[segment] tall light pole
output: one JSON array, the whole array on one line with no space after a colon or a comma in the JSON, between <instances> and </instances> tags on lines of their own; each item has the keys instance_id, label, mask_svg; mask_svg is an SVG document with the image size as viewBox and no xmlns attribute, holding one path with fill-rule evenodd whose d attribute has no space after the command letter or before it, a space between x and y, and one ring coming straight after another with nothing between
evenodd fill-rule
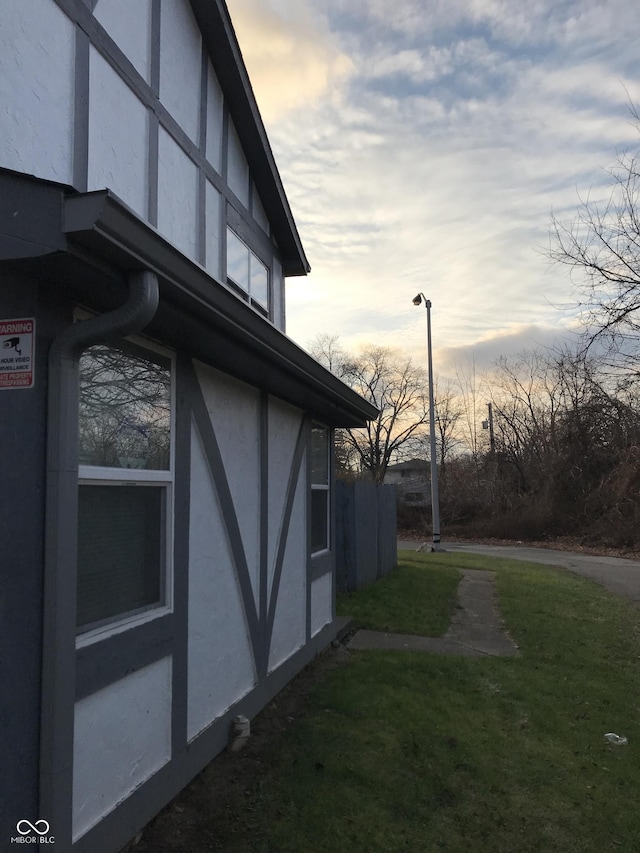
<instances>
[{"instance_id":1,"label":"tall light pole","mask_svg":"<svg viewBox=\"0 0 640 853\"><path fill-rule=\"evenodd\" d=\"M437 458L435 424L435 411L433 377L431 330L431 302L420 292L413 298L413 305L418 306L424 301L426 309L427 327L428 380L429 388L430 449L431 493L432 517L432 551L442 551L440 544L439 494L438 489Z\"/></svg>"}]
</instances>

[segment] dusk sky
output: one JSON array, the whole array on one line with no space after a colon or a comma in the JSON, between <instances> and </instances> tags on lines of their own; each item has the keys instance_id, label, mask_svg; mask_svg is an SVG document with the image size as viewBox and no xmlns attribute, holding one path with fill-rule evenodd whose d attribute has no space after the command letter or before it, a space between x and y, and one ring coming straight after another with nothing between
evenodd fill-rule
<instances>
[{"instance_id":1,"label":"dusk sky","mask_svg":"<svg viewBox=\"0 0 640 853\"><path fill-rule=\"evenodd\" d=\"M545 257L551 213L570 222L581 197L605 198L608 168L620 153L638 148L640 138L630 116L629 101L640 102L639 60L640 22L636 4L623 0L355 0L228 0L228 5L277 162L312 269L310 277L288 279L288 334L304 347L319 333L337 334L348 348L372 342L401 348L416 359L424 358L425 312L410 303L417 290L431 298L435 367L474 357L479 366L490 364L496 357L551 343L575 324L574 296L567 269L552 267Z\"/></svg>"}]
</instances>

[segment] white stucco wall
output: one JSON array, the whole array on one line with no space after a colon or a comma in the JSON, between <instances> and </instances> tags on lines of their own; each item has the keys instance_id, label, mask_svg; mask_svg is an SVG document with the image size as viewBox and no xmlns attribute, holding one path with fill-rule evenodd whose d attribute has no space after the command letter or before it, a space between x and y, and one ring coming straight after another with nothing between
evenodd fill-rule
<instances>
[{"instance_id":1,"label":"white stucco wall","mask_svg":"<svg viewBox=\"0 0 640 853\"><path fill-rule=\"evenodd\" d=\"M268 544L269 596L271 591L279 536L283 521L284 508L291 466L302 419L302 411L271 396L269 402L268 428L269 440L269 457ZM290 529L290 535L294 532Z\"/></svg>"},{"instance_id":2,"label":"white stucco wall","mask_svg":"<svg viewBox=\"0 0 640 853\"><path fill-rule=\"evenodd\" d=\"M74 86L75 28L58 6L48 0L20 0L20 2L2 3L0 24L0 166L65 183L72 183L72 143Z\"/></svg>"},{"instance_id":3,"label":"white stucco wall","mask_svg":"<svg viewBox=\"0 0 640 853\"><path fill-rule=\"evenodd\" d=\"M245 156L233 121L229 118L228 133L228 148L227 181L229 187L247 208L249 204L249 193L250 179L248 163Z\"/></svg>"},{"instance_id":4,"label":"white stucco wall","mask_svg":"<svg viewBox=\"0 0 640 853\"><path fill-rule=\"evenodd\" d=\"M311 588L311 635L314 636L318 631L332 620L333 573L328 573L313 581Z\"/></svg>"},{"instance_id":5,"label":"white stucco wall","mask_svg":"<svg viewBox=\"0 0 640 853\"><path fill-rule=\"evenodd\" d=\"M162 0L161 7L160 89L160 100L193 141L198 143L201 69L202 58L201 35L189 3L184 0Z\"/></svg>"},{"instance_id":6,"label":"white stucco wall","mask_svg":"<svg viewBox=\"0 0 640 853\"><path fill-rule=\"evenodd\" d=\"M79 124L74 128L75 94L84 92L86 80L75 81L76 27L53 0L23 0L4 4L0 20L0 166L70 185L74 184L74 135L84 130L82 101ZM156 198L149 182L156 169L150 169L149 132L150 111L107 60L92 44L89 56L89 105L87 151L87 190L110 189L144 219L148 219L150 198ZM206 182L204 246L199 246L198 215L198 167L161 126L158 143L157 230L190 258L202 264L217 280L225 280L226 271L221 267L221 241L225 235L224 208L211 182ZM160 6L160 101L193 142L200 143L200 100L203 73L202 38L188 0L163 0ZM130 0L98 0L93 15L147 84L151 82L152 0L135 0L135 14ZM226 182L242 204L252 210L254 221L268 234L270 225L255 186L251 200L251 174L235 125L229 119ZM224 98L211 61L206 62L206 157L218 173L222 173ZM271 273L274 325L285 331L284 284L280 266L275 258ZM83 190L82 155L75 168L77 188ZM84 140L78 137L78 151L82 152Z\"/></svg>"},{"instance_id":7,"label":"white stucco wall","mask_svg":"<svg viewBox=\"0 0 640 853\"><path fill-rule=\"evenodd\" d=\"M221 232L222 198L220 194L208 180L206 186L206 249L205 264L209 273L219 280L221 279L221 243L220 236Z\"/></svg>"},{"instance_id":8,"label":"white stucco wall","mask_svg":"<svg viewBox=\"0 0 640 853\"><path fill-rule=\"evenodd\" d=\"M145 107L105 60L91 47L90 52L90 82L88 190L110 188L139 215L146 219L148 194L148 115Z\"/></svg>"},{"instance_id":9,"label":"white stucco wall","mask_svg":"<svg viewBox=\"0 0 640 853\"><path fill-rule=\"evenodd\" d=\"M274 257L273 261L272 276L273 310L273 317L274 325L279 329L284 332L286 331L285 288L285 281L282 272L282 266L277 258Z\"/></svg>"},{"instance_id":10,"label":"white stucco wall","mask_svg":"<svg viewBox=\"0 0 640 853\"><path fill-rule=\"evenodd\" d=\"M198 171L194 163L161 127L159 133L158 230L190 258L197 260L197 193Z\"/></svg>"},{"instance_id":11,"label":"white stucco wall","mask_svg":"<svg viewBox=\"0 0 640 853\"><path fill-rule=\"evenodd\" d=\"M269 658L269 671L273 670L304 644L306 635L306 499L305 490L306 484L304 457L298 481L281 577Z\"/></svg>"},{"instance_id":12,"label":"white stucco wall","mask_svg":"<svg viewBox=\"0 0 640 853\"><path fill-rule=\"evenodd\" d=\"M252 212L255 220L266 234L269 235L270 231L269 221L256 188L254 184L252 191Z\"/></svg>"},{"instance_id":13,"label":"white stucco wall","mask_svg":"<svg viewBox=\"0 0 640 853\"><path fill-rule=\"evenodd\" d=\"M78 702L75 708L73 770L73 840L82 835L170 759L171 751L171 696L172 662L168 656L140 670Z\"/></svg>"},{"instance_id":14,"label":"white stucco wall","mask_svg":"<svg viewBox=\"0 0 640 853\"><path fill-rule=\"evenodd\" d=\"M207 159L218 173L221 173L223 122L223 106L224 100L222 91L213 67L209 60L208 65L207 94L207 116L206 139L206 155Z\"/></svg>"},{"instance_id":15,"label":"white stucco wall","mask_svg":"<svg viewBox=\"0 0 640 853\"><path fill-rule=\"evenodd\" d=\"M306 452L299 470L280 583L269 660L269 670L273 669L304 644L306 628L306 571L307 549L306 507ZM293 457L302 419L302 411L270 396L268 425L269 439L269 515L268 564L269 598L271 595L279 535L282 528L287 490Z\"/></svg>"},{"instance_id":16,"label":"white stucco wall","mask_svg":"<svg viewBox=\"0 0 640 853\"><path fill-rule=\"evenodd\" d=\"M241 533L256 604L259 600L260 483L260 395L256 389L199 362L195 362L196 370L218 442Z\"/></svg>"},{"instance_id":17,"label":"white stucco wall","mask_svg":"<svg viewBox=\"0 0 640 853\"><path fill-rule=\"evenodd\" d=\"M255 685L255 671L240 591L218 503L200 438L194 426L192 430L189 592L188 680L188 739L194 737Z\"/></svg>"},{"instance_id":18,"label":"white stucco wall","mask_svg":"<svg viewBox=\"0 0 640 853\"><path fill-rule=\"evenodd\" d=\"M150 83L151 29L151 0L135 0L135 13L132 14L132 0L98 0L97 4L94 9L94 15L107 32L145 80Z\"/></svg>"}]
</instances>

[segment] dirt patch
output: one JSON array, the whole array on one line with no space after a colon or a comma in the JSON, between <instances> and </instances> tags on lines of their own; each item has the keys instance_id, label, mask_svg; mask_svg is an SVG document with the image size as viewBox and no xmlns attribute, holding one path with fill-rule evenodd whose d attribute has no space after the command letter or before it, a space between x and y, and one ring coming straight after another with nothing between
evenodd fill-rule
<instances>
[{"instance_id":1,"label":"dirt patch","mask_svg":"<svg viewBox=\"0 0 640 853\"><path fill-rule=\"evenodd\" d=\"M239 833L246 839L248 827L254 829L251 849L262 849L260 843L261 825L251 806L260 796L264 775L277 752L279 742L307 709L312 688L324 675L347 660L350 653L342 644L330 647L313 661L275 697L273 701L251 722L251 736L245 748L236 753L226 751L217 756L193 781L150 822L140 835L124 848L120 853L239 853L247 849L238 838Z\"/></svg>"}]
</instances>

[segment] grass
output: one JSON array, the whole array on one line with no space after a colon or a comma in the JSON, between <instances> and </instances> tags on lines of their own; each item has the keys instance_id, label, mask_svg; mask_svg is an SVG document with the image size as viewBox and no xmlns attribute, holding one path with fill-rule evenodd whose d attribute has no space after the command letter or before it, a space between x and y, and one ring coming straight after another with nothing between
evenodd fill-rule
<instances>
[{"instance_id":1,"label":"grass","mask_svg":"<svg viewBox=\"0 0 640 853\"><path fill-rule=\"evenodd\" d=\"M403 554L400 568L385 581L341 601L368 627L390 630L420 630L422 611L426 635L442 630L442 616L450 611L452 583L460 567L495 570L501 613L521 652L517 658L462 658L412 652L366 651L349 653L344 664L327 670L314 686L307 710L261 759L251 783L225 817L224 843L210 847L218 853L383 853L429 853L436 851L487 853L583 853L613 850L629 852L640 850L640 816L637 805L640 782L640 651L638 611L594 584L570 574L539 565L460 554ZM611 731L628 736L630 745L616 748L605 741L604 734Z\"/></svg>"},{"instance_id":2,"label":"grass","mask_svg":"<svg viewBox=\"0 0 640 853\"><path fill-rule=\"evenodd\" d=\"M358 628L435 637L446 633L455 604L457 586L460 579L460 572L453 566L438 566L434 572L421 554L403 551L397 569L383 579L355 593L348 593L337 597L337 615L353 617Z\"/></svg>"}]
</instances>

